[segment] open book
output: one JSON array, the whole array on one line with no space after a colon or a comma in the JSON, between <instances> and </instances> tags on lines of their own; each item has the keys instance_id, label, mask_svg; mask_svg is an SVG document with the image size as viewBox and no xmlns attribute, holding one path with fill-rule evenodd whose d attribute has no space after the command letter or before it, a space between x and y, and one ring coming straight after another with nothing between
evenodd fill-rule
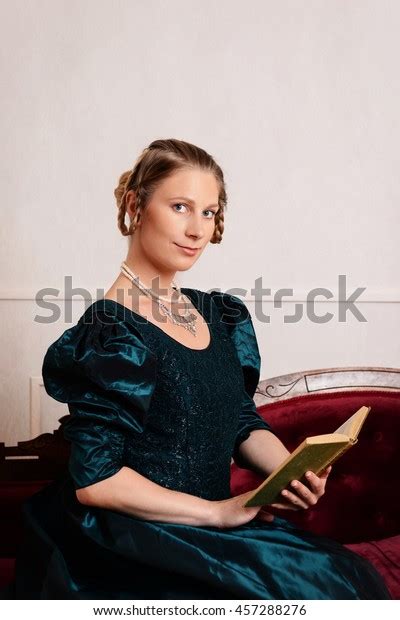
<instances>
[{"instance_id":1,"label":"open book","mask_svg":"<svg viewBox=\"0 0 400 620\"><path fill-rule=\"evenodd\" d=\"M278 466L260 486L255 489L253 494L244 505L245 507L258 506L279 502L284 499L280 492L296 479L308 486L306 477L302 478L307 471L312 471L317 475L336 460L358 441L358 435L371 407L363 406L346 421L334 433L308 437Z\"/></svg>"}]
</instances>

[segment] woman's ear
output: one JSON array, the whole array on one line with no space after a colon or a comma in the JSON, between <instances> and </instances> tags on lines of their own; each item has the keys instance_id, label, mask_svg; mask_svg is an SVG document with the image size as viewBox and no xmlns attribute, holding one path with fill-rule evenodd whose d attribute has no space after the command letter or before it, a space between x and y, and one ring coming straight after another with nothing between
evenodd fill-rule
<instances>
[{"instance_id":1,"label":"woman's ear","mask_svg":"<svg viewBox=\"0 0 400 620\"><path fill-rule=\"evenodd\" d=\"M135 215L135 201L136 203L135 197L136 199L135 194L133 190L129 190L126 194L125 199L126 208L126 212L128 215L130 220L132 220Z\"/></svg>"}]
</instances>

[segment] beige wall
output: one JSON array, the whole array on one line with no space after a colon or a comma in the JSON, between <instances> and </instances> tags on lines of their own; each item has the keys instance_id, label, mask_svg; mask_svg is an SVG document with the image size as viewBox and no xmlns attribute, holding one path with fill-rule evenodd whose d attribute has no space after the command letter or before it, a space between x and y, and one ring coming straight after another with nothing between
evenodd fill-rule
<instances>
[{"instance_id":1,"label":"beige wall","mask_svg":"<svg viewBox=\"0 0 400 620\"><path fill-rule=\"evenodd\" d=\"M117 230L113 190L121 172L129 168L141 150L156 137L176 137L199 144L216 157L226 175L229 200L223 244L209 247L194 268L176 278L183 285L202 289L242 287L249 291L246 302L253 316L262 355L262 378L304 369L360 365L400 367L399 322L399 209L400 77L398 73L400 4L395 1L260 1L176 1L43 0L0 5L3 85L1 128L3 150L0 307L1 440L11 443L29 438L35 431L51 430L67 409L46 396L39 381L45 348L70 325L61 320L50 325L36 323L35 294L44 287L57 288L62 298L65 275L95 296L96 288L106 289L115 278L126 252L126 241ZM315 313L333 312L333 320L319 325L306 317L294 324L284 323L284 314L293 314L293 302L274 309L270 300L263 304L264 313L272 315L269 325L258 319L250 290L259 276L267 289L291 288L302 306L310 289L324 286L337 296L338 274L346 275L348 292L365 287L357 306L367 321L361 322L349 313L345 322L339 322L336 299L316 304ZM81 301L73 301L73 320L77 320L84 309Z\"/></svg>"}]
</instances>

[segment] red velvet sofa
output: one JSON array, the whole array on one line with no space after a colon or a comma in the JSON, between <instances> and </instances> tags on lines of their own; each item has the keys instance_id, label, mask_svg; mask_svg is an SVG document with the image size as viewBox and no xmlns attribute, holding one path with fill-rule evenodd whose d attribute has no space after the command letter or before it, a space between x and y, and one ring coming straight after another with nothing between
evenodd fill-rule
<instances>
[{"instance_id":1,"label":"red velvet sofa","mask_svg":"<svg viewBox=\"0 0 400 620\"><path fill-rule=\"evenodd\" d=\"M289 450L293 450L307 436L332 432L353 413L363 405L371 406L371 410L359 436L358 443L336 462L328 479L325 493L316 506L306 511L274 511L306 529L333 538L371 561L384 578L393 598L400 599L400 506L396 498L399 483L400 423L400 369L384 368L351 367L313 370L263 380L259 383L255 397L258 412L274 427ZM16 552L21 538L21 503L28 497L65 471L70 447L57 430L52 434L44 434L28 442L19 442L18 447L6 447L0 443L0 590L3 598L13 598L12 585ZM253 489L263 481L259 476L232 463L231 492L235 495Z\"/></svg>"}]
</instances>

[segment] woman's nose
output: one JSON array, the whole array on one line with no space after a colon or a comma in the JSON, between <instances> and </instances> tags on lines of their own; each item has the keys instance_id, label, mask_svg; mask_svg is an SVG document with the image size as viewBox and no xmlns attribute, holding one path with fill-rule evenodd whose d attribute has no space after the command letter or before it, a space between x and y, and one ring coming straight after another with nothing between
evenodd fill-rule
<instances>
[{"instance_id":1,"label":"woman's nose","mask_svg":"<svg viewBox=\"0 0 400 620\"><path fill-rule=\"evenodd\" d=\"M187 234L191 236L196 236L196 238L200 238L203 237L204 233L204 222L201 217L192 216L194 217L190 218L189 222L187 226Z\"/></svg>"}]
</instances>

